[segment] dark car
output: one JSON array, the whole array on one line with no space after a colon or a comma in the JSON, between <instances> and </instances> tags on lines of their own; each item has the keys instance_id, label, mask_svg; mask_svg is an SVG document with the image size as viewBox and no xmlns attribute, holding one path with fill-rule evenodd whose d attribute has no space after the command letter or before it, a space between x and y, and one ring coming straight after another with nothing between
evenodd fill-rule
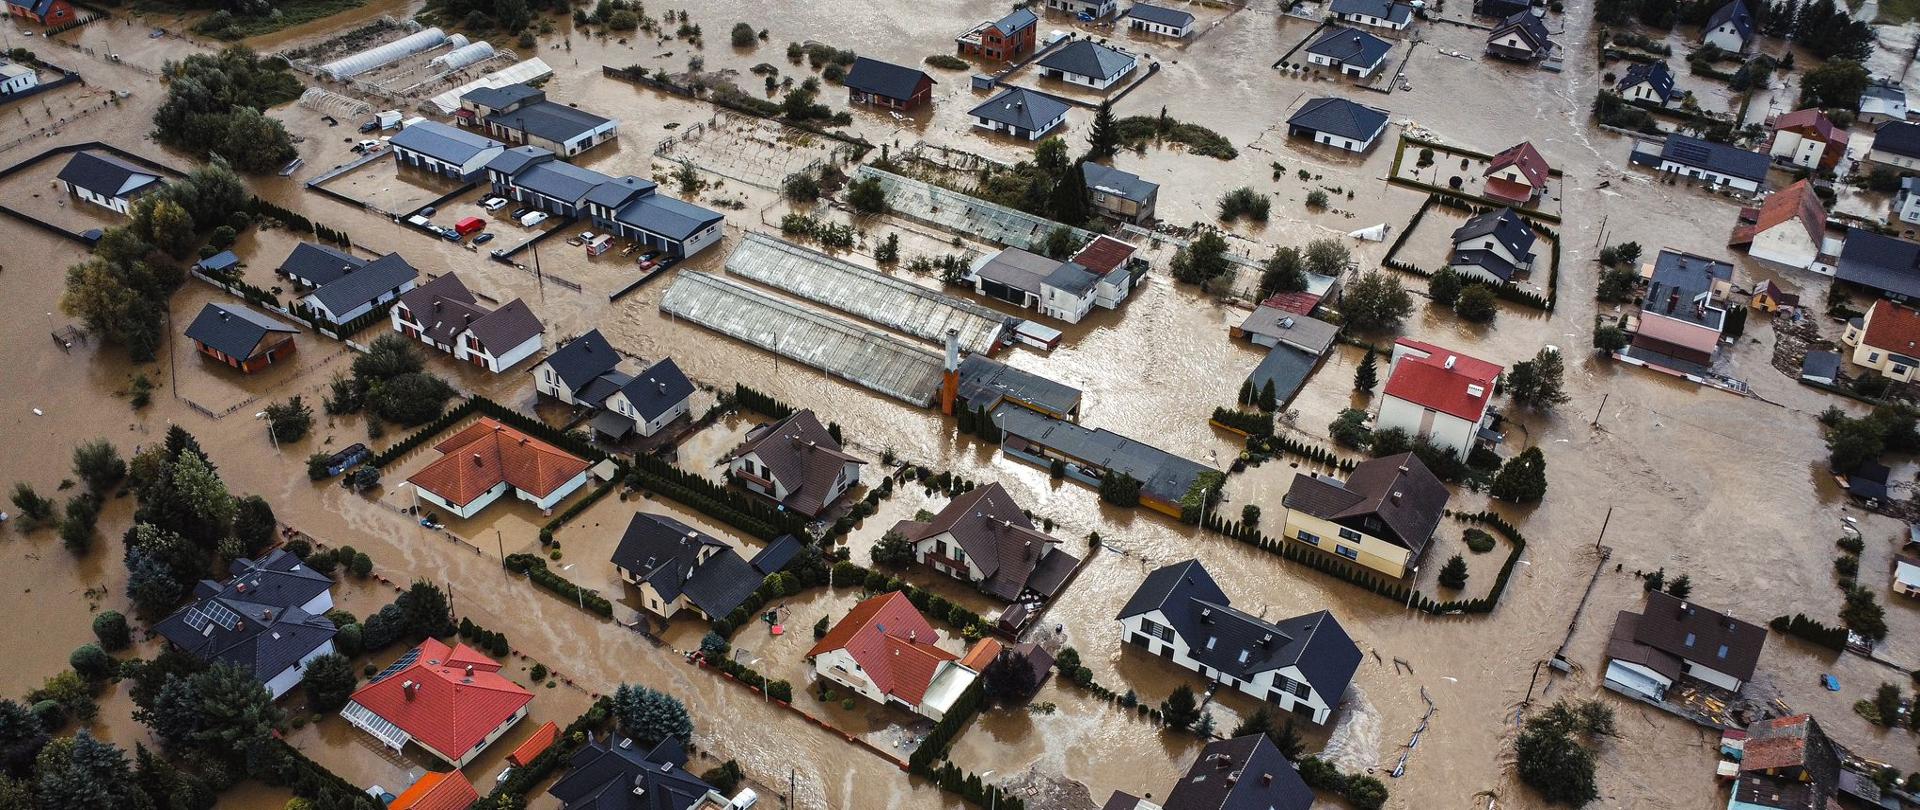
<instances>
[{"instance_id":1,"label":"dark car","mask_svg":"<svg viewBox=\"0 0 1920 810\"><path fill-rule=\"evenodd\" d=\"M494 238L494 234L489 232L484 232L476 236L472 241L473 244L483 244L490 241Z\"/></svg>"},{"instance_id":2,"label":"dark car","mask_svg":"<svg viewBox=\"0 0 1920 810\"><path fill-rule=\"evenodd\" d=\"M421 216L431 216L435 214L437 209L433 206L428 206L421 209L416 213Z\"/></svg>"},{"instance_id":3,"label":"dark car","mask_svg":"<svg viewBox=\"0 0 1920 810\"><path fill-rule=\"evenodd\" d=\"M369 121L362 124L358 130L362 133L370 133L376 131L379 127L378 121Z\"/></svg>"}]
</instances>

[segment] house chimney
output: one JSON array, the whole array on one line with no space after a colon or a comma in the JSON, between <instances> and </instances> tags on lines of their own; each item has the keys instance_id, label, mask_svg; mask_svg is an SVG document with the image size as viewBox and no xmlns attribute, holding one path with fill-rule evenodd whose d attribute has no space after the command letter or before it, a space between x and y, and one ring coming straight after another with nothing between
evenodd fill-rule
<instances>
[{"instance_id":1,"label":"house chimney","mask_svg":"<svg viewBox=\"0 0 1920 810\"><path fill-rule=\"evenodd\" d=\"M1272 782L1272 773L1263 773L1261 776L1261 786L1269 786Z\"/></svg>"},{"instance_id":2,"label":"house chimney","mask_svg":"<svg viewBox=\"0 0 1920 810\"><path fill-rule=\"evenodd\" d=\"M476 453L471 455L475 467L481 467L485 465L480 454Z\"/></svg>"},{"instance_id":3,"label":"house chimney","mask_svg":"<svg viewBox=\"0 0 1920 810\"><path fill-rule=\"evenodd\" d=\"M945 370L942 386L941 405L943 414L950 416L954 414L957 400L959 355L958 336L958 329L948 329L945 336Z\"/></svg>"},{"instance_id":4,"label":"house chimney","mask_svg":"<svg viewBox=\"0 0 1920 810\"><path fill-rule=\"evenodd\" d=\"M1448 355L1443 364L1443 368L1450 370L1454 368L1457 362L1457 357L1453 355Z\"/></svg>"},{"instance_id":5,"label":"house chimney","mask_svg":"<svg viewBox=\"0 0 1920 810\"><path fill-rule=\"evenodd\" d=\"M1391 493L1391 502L1397 505L1401 502L1402 497L1402 493L1396 490Z\"/></svg>"},{"instance_id":6,"label":"house chimney","mask_svg":"<svg viewBox=\"0 0 1920 810\"><path fill-rule=\"evenodd\" d=\"M414 700L417 689L417 685L413 680L408 680L402 683L402 689L405 700L410 702Z\"/></svg>"},{"instance_id":7,"label":"house chimney","mask_svg":"<svg viewBox=\"0 0 1920 810\"><path fill-rule=\"evenodd\" d=\"M465 666L465 677L472 678L474 674L474 666L470 663Z\"/></svg>"},{"instance_id":8,"label":"house chimney","mask_svg":"<svg viewBox=\"0 0 1920 810\"><path fill-rule=\"evenodd\" d=\"M1672 314L1677 306L1679 299L1679 290L1676 288L1671 290L1669 296L1665 309L1666 314Z\"/></svg>"}]
</instances>

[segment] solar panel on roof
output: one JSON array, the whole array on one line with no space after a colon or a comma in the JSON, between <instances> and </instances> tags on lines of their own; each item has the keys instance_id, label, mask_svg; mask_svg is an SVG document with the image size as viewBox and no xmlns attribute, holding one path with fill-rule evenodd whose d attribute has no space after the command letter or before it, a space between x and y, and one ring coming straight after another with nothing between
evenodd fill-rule
<instances>
[{"instance_id":1,"label":"solar panel on roof","mask_svg":"<svg viewBox=\"0 0 1920 810\"><path fill-rule=\"evenodd\" d=\"M408 651L369 681L369 684L378 682L395 674L416 662L421 654L421 649L417 646Z\"/></svg>"}]
</instances>

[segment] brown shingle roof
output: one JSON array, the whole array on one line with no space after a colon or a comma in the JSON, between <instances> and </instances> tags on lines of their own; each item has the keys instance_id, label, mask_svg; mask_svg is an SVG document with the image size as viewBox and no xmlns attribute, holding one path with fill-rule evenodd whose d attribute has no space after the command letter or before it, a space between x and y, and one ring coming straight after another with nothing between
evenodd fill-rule
<instances>
[{"instance_id":1,"label":"brown shingle roof","mask_svg":"<svg viewBox=\"0 0 1920 810\"><path fill-rule=\"evenodd\" d=\"M465 505L503 481L513 488L542 499L588 468L589 463L558 448L513 429L491 418L484 417L434 447L444 456L409 477L411 483L436 495L451 504Z\"/></svg>"},{"instance_id":2,"label":"brown shingle roof","mask_svg":"<svg viewBox=\"0 0 1920 810\"><path fill-rule=\"evenodd\" d=\"M903 521L893 528L915 543L948 532L970 560L986 577L980 584L983 590L1002 599L1013 600L1021 595L1042 559L1065 553L1054 548L1058 540L1036 529L1018 505L1001 485L995 482L974 489L955 498L931 522Z\"/></svg>"},{"instance_id":3,"label":"brown shingle roof","mask_svg":"<svg viewBox=\"0 0 1920 810\"><path fill-rule=\"evenodd\" d=\"M755 429L730 455L731 459L754 453L771 471L771 475L790 492L785 502L788 507L808 516L816 515L824 506L827 491L846 463L865 464L862 460L844 452L840 443L835 441L811 410L800 410L780 421Z\"/></svg>"},{"instance_id":4,"label":"brown shingle roof","mask_svg":"<svg viewBox=\"0 0 1920 810\"><path fill-rule=\"evenodd\" d=\"M1447 489L1414 454L1404 453L1361 462L1350 474L1346 482L1304 474L1298 475L1282 501L1286 507L1360 530L1410 549L1417 558L1442 518L1449 496Z\"/></svg>"},{"instance_id":5,"label":"brown shingle roof","mask_svg":"<svg viewBox=\"0 0 1920 810\"><path fill-rule=\"evenodd\" d=\"M1680 660L1676 657L1634 640L1640 624L1641 614L1628 611L1619 611L1606 651L1606 657L1640 665L1656 672L1670 681L1677 681L1682 673Z\"/></svg>"},{"instance_id":6,"label":"brown shingle roof","mask_svg":"<svg viewBox=\"0 0 1920 810\"><path fill-rule=\"evenodd\" d=\"M1634 637L1637 642L1745 681L1752 677L1767 635L1764 628L1685 601L1660 591L1649 591L1647 604Z\"/></svg>"}]
</instances>

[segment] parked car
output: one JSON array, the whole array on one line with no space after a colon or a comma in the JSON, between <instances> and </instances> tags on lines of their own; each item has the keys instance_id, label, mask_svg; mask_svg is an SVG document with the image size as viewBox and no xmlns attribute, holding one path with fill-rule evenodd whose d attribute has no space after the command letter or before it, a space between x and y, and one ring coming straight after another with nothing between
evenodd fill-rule
<instances>
[{"instance_id":1,"label":"parked car","mask_svg":"<svg viewBox=\"0 0 1920 810\"><path fill-rule=\"evenodd\" d=\"M463 235L453 228L442 227L439 229L442 237L450 241L462 241Z\"/></svg>"},{"instance_id":2,"label":"parked car","mask_svg":"<svg viewBox=\"0 0 1920 810\"><path fill-rule=\"evenodd\" d=\"M379 141L373 140L362 140L352 149L356 153L360 153L379 150L382 145Z\"/></svg>"},{"instance_id":3,"label":"parked car","mask_svg":"<svg viewBox=\"0 0 1920 810\"><path fill-rule=\"evenodd\" d=\"M542 223L549 218L548 213L541 211L533 211L519 218L520 224L525 227L534 227Z\"/></svg>"},{"instance_id":4,"label":"parked car","mask_svg":"<svg viewBox=\"0 0 1920 810\"><path fill-rule=\"evenodd\" d=\"M496 211L506 206L508 202L505 198L497 197L490 197L482 201L481 206L484 210L491 211Z\"/></svg>"},{"instance_id":5,"label":"parked car","mask_svg":"<svg viewBox=\"0 0 1920 810\"><path fill-rule=\"evenodd\" d=\"M360 126L359 131L362 133L370 133L379 130L379 125L377 121L367 121Z\"/></svg>"},{"instance_id":6,"label":"parked car","mask_svg":"<svg viewBox=\"0 0 1920 810\"><path fill-rule=\"evenodd\" d=\"M427 206L419 211L418 213L423 216L431 216L435 214L437 210L435 206Z\"/></svg>"},{"instance_id":7,"label":"parked car","mask_svg":"<svg viewBox=\"0 0 1920 810\"><path fill-rule=\"evenodd\" d=\"M484 232L476 236L471 243L477 245L486 243L490 241L494 238L494 234L490 232Z\"/></svg>"},{"instance_id":8,"label":"parked car","mask_svg":"<svg viewBox=\"0 0 1920 810\"><path fill-rule=\"evenodd\" d=\"M518 220L534 210L531 206L522 206L517 208L511 213L511 217L516 220Z\"/></svg>"}]
</instances>

